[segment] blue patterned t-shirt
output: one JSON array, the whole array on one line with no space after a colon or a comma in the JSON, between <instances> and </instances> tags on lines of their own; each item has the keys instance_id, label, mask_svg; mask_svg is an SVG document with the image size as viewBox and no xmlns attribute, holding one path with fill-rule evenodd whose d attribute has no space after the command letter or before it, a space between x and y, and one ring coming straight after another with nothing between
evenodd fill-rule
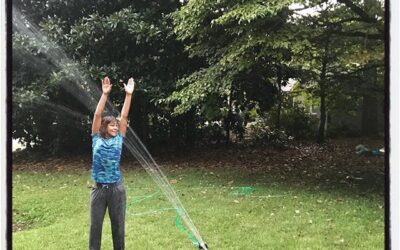
<instances>
[{"instance_id":1,"label":"blue patterned t-shirt","mask_svg":"<svg viewBox=\"0 0 400 250\"><path fill-rule=\"evenodd\" d=\"M92 150L93 154L92 163L92 178L95 182L102 183L113 183L117 182L121 179L120 164L121 154L122 150L123 138L122 134L119 131L115 137L107 138L103 138L97 133L92 134Z\"/></svg>"}]
</instances>

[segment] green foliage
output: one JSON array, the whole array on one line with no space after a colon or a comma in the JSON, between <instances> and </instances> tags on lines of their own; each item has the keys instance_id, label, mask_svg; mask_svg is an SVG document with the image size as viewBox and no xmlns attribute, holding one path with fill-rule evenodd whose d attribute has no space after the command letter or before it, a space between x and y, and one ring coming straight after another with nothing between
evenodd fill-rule
<instances>
[{"instance_id":1,"label":"green foliage","mask_svg":"<svg viewBox=\"0 0 400 250\"><path fill-rule=\"evenodd\" d=\"M187 77L180 80L177 86L182 90L173 92L171 96L167 98L167 101L172 102L179 100L180 104L176 106L175 111L178 113L183 113L189 110L197 104L201 104L208 101L205 103L213 105L212 109L217 109L221 107L221 104L215 103L214 99L222 98L230 94L230 83L228 75L221 71L221 67L217 65L207 69L203 69L196 72ZM216 117L208 117L212 119ZM211 113L205 110L210 115ZM219 113L217 110L216 115ZM209 100L206 100L207 96Z\"/></svg>"},{"instance_id":2,"label":"green foliage","mask_svg":"<svg viewBox=\"0 0 400 250\"><path fill-rule=\"evenodd\" d=\"M288 5L294 1L280 1L275 3L273 2L251 1L244 2L238 3L231 7L227 7L227 11L224 12L223 15L216 19L210 24L219 24L217 25L228 24L236 21L239 25L244 22L246 23L250 23L259 19L263 19L267 17L272 17L278 14L280 10L288 6Z\"/></svg>"},{"instance_id":3,"label":"green foliage","mask_svg":"<svg viewBox=\"0 0 400 250\"><path fill-rule=\"evenodd\" d=\"M383 27L384 14L382 3L376 0L366 1L355 1L339 0L341 1L324 3L319 9L317 14L297 19L297 23L303 28L303 32L309 42L303 50L294 54L294 60L301 64L305 73L301 82L312 85L313 95L321 99L321 114L325 114L327 110L337 109L340 105L352 108L354 101L348 101L354 97L359 98L365 91L379 98L383 96L383 91L378 92L373 91L383 85L383 54L384 50L383 43L384 38ZM371 71L372 67L380 74L373 80L365 78L365 72ZM323 129L324 123L321 119L318 140L323 141ZM346 113L349 108L344 109Z\"/></svg>"},{"instance_id":4,"label":"green foliage","mask_svg":"<svg viewBox=\"0 0 400 250\"><path fill-rule=\"evenodd\" d=\"M260 117L253 121L248 123L246 127L247 127L249 136L255 145L269 146L276 149L280 150L287 149L291 140L293 140L293 137L287 135L284 130L276 129L270 126L270 121L266 118Z\"/></svg>"},{"instance_id":5,"label":"green foliage","mask_svg":"<svg viewBox=\"0 0 400 250\"><path fill-rule=\"evenodd\" d=\"M108 74L115 86L110 98L116 107L121 108L124 97L122 82L133 76L138 83L130 115L133 119L131 125L146 142L165 142L181 136L177 141L187 141L198 133L206 122L218 122L225 132L235 130L235 124L229 121L229 115L241 109L247 116L249 109L264 114L280 102L281 88L294 78L309 90L302 98L319 104L321 96L326 98L327 110L341 110L351 113L365 95L375 95L380 101L383 97L384 55L384 12L382 1L373 0L363 1L292 1L225 0L161 1L71 1L60 0L48 2L33 0L19 0L12 3L48 38L30 37L14 28L13 37L13 137L42 148L47 152L59 152L63 146L72 149L86 141L90 125L90 117L97 98L95 94L89 108L77 103L64 87L72 91L79 91L73 85L73 79L91 79L100 86L100 79ZM303 129L308 123L300 123L301 119L309 120L303 111L283 107L282 120L289 134L298 132L296 138L309 137L309 133ZM306 9L314 8L313 15L294 9L294 4ZM91 90L83 84L82 96L86 96ZM61 59L56 65L49 60L49 56ZM62 138L72 128L79 128L66 138ZM18 22L13 16L16 25L24 28L24 20ZM65 53L71 60L65 60L59 52ZM44 109L52 110L49 114L39 111ZM178 133L184 129L192 132ZM210 136L216 132L210 129Z\"/></svg>"},{"instance_id":6,"label":"green foliage","mask_svg":"<svg viewBox=\"0 0 400 250\"><path fill-rule=\"evenodd\" d=\"M309 113L302 107L295 105L291 106L287 106L282 109L281 116L280 124L282 129L289 135L299 140L302 139L310 139L314 138L318 123L318 119L313 115ZM268 114L272 117L276 117L276 110L273 111Z\"/></svg>"},{"instance_id":7,"label":"green foliage","mask_svg":"<svg viewBox=\"0 0 400 250\"><path fill-rule=\"evenodd\" d=\"M62 1L56 1L44 6L35 1L20 1L14 4L26 15L26 20L32 20L40 26L36 29L44 35L44 40L39 34L29 38L17 28L14 35L14 67L15 77L13 88L15 107L25 107L27 111L16 110L13 122L15 124L13 136L25 142L31 142L43 151L59 153L63 150L70 151L69 147L53 147L66 139L61 136L77 126L68 138L75 141L75 145L85 145L81 140L86 141L89 137L90 120L98 97L95 90L84 84L86 80L95 82L100 86L100 79L106 75L110 77L114 86L110 99L117 108L121 108L124 94L122 83L130 77L134 77L138 83L131 114L135 119L131 125L146 140L151 133L148 128L155 130L153 134L165 133L164 137L170 133L168 129L160 129L154 126L166 126L162 123L156 123L152 126L149 125L149 113L160 114L170 111L170 106L158 102L170 94L177 78L191 67L180 43L176 41L172 32L171 20L167 14L179 7L179 1L158 2L136 1L135 4L125 1L114 3L103 1L79 1L72 4ZM34 111L33 102L43 104L44 100L46 105L37 106L50 112L28 115ZM23 121L28 116L35 116L38 123L29 126ZM45 134L37 129L39 121L46 127L53 128ZM64 59L64 51L70 60L54 63L47 58ZM69 115L76 112L81 114L80 119ZM84 107L81 102L89 102L90 110ZM72 91L75 95L67 95L67 91ZM45 138L53 139L50 144ZM81 11L75 11L79 5ZM80 88L73 82L79 82ZM73 15L66 14L73 10ZM59 107L67 108L56 111ZM182 62L176 66L175 62ZM65 119L59 117L70 117Z\"/></svg>"},{"instance_id":8,"label":"green foliage","mask_svg":"<svg viewBox=\"0 0 400 250\"><path fill-rule=\"evenodd\" d=\"M86 135L89 129L88 117L84 114L89 114L84 105L78 102L70 102L73 96L61 87L75 72L69 72L69 67L65 63L63 68L58 68L48 56L49 54L54 56L60 49L55 44L43 39L28 37L24 34L15 33L13 36L13 105L13 137L18 139L23 143L27 145L28 149L32 147L45 153L50 154L85 152L90 148L87 146L88 138Z\"/></svg>"},{"instance_id":9,"label":"green foliage","mask_svg":"<svg viewBox=\"0 0 400 250\"><path fill-rule=\"evenodd\" d=\"M191 74L180 79L178 87L166 101L177 105L174 110L176 114L181 114L194 107L199 108L202 115L211 120L229 120L229 114L235 107L245 110L252 109L256 105L263 111L269 110L276 101L277 89L276 77L278 68L288 65L291 59L290 42L293 37L291 34L292 24L286 22L289 17L288 7L293 1L268 2L258 1L221 1L190 1L172 15L175 24L174 29L178 39L184 42L186 50L192 58L201 58L205 64ZM283 72L283 78L288 79L288 70ZM228 121L225 125L229 127L234 125Z\"/></svg>"}]
</instances>

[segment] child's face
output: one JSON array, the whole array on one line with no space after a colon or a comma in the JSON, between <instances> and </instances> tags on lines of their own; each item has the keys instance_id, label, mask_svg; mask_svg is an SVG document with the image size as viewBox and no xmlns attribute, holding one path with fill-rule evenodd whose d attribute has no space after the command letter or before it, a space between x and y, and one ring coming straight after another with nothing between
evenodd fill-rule
<instances>
[{"instance_id":1,"label":"child's face","mask_svg":"<svg viewBox=\"0 0 400 250\"><path fill-rule=\"evenodd\" d=\"M116 122L110 122L107 126L107 136L112 137L116 136L119 130L119 124Z\"/></svg>"}]
</instances>

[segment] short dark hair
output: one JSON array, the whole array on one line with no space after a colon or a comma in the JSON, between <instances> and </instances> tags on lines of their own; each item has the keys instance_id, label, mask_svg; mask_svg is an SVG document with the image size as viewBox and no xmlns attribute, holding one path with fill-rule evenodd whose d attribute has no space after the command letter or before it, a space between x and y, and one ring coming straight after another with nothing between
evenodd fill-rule
<instances>
[{"instance_id":1,"label":"short dark hair","mask_svg":"<svg viewBox=\"0 0 400 250\"><path fill-rule=\"evenodd\" d=\"M104 116L101 121L101 125L99 130L100 136L104 138L106 137L107 127L109 123L115 122L119 124L119 122L116 117L112 116Z\"/></svg>"}]
</instances>

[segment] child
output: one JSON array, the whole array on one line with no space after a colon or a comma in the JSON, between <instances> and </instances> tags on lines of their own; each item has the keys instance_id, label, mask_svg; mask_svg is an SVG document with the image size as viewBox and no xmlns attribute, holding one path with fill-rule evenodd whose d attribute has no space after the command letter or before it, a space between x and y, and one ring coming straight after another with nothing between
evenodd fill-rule
<instances>
[{"instance_id":1,"label":"child","mask_svg":"<svg viewBox=\"0 0 400 250\"><path fill-rule=\"evenodd\" d=\"M125 191L120 170L120 162L123 140L126 134L128 115L135 84L133 79L130 78L127 85L124 84L126 94L124 104L121 113L121 118L119 122L114 116L101 117L109 94L112 86L108 77L105 77L102 81L102 95L97 106L94 116L92 127L92 147L93 153L92 174L92 178L95 182L95 186L92 189L90 195L90 229L89 250L99 250L101 246L102 227L105 214L107 207L111 222L113 243L114 250L118 250L125 249L125 219L126 197Z\"/></svg>"}]
</instances>

